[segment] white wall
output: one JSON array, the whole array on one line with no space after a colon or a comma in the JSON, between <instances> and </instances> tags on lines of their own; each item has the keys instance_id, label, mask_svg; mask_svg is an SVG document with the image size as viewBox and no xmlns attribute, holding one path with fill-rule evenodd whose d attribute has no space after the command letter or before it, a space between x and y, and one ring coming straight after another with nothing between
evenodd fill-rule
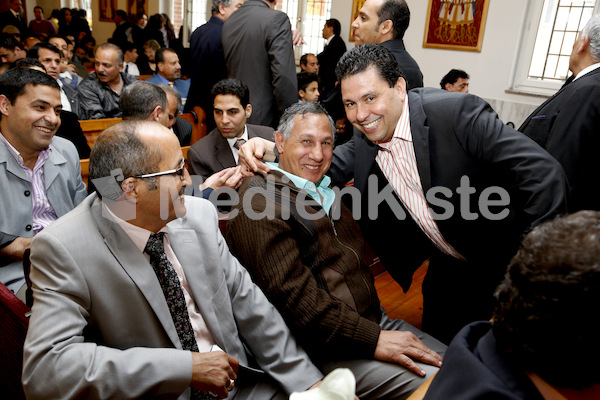
<instances>
[{"instance_id":1,"label":"white wall","mask_svg":"<svg viewBox=\"0 0 600 400\"><path fill-rule=\"evenodd\" d=\"M408 51L418 63L424 75L424 85L439 88L439 81L452 68L463 69L470 74L470 92L484 98L489 101L505 122L513 121L517 127L534 108L543 102L544 98L506 93L508 88L513 66L517 52L517 46L526 5L523 0L490 0L481 52L462 51L441 49L423 48L423 40L428 4L428 0L407 0L411 11L411 22L403 40ZM354 43L348 41L350 26L352 0L333 0L332 17L338 19L342 25L342 35L349 49L354 47Z\"/></svg>"}]
</instances>

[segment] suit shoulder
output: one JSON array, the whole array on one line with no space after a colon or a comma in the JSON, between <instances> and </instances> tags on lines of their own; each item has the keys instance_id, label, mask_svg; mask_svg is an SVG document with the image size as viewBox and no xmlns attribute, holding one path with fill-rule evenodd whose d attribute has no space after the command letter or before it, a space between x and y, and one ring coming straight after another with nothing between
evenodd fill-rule
<instances>
[{"instance_id":1,"label":"suit shoulder","mask_svg":"<svg viewBox=\"0 0 600 400\"><path fill-rule=\"evenodd\" d=\"M247 124L248 129L249 133L253 133L256 137L257 136L273 141L274 140L273 136L274 132L274 129L270 127L266 126L258 125Z\"/></svg>"},{"instance_id":2,"label":"suit shoulder","mask_svg":"<svg viewBox=\"0 0 600 400\"><path fill-rule=\"evenodd\" d=\"M54 136L51 142L54 149L67 158L79 160L79 156L77 150L75 146L72 142L67 139L58 136Z\"/></svg>"}]
</instances>

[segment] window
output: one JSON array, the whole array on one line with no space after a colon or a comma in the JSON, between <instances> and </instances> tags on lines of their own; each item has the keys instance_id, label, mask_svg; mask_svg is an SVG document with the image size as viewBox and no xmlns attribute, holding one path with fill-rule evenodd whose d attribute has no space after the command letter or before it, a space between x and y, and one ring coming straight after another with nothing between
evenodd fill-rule
<instances>
[{"instance_id":1,"label":"window","mask_svg":"<svg viewBox=\"0 0 600 400\"><path fill-rule=\"evenodd\" d=\"M530 0L528 4L528 13L522 36L521 47L512 85L514 91L534 94L551 95L560 87L569 74L569 58L579 31L581 31L592 15L597 12L599 2L595 0Z\"/></svg>"},{"instance_id":2,"label":"window","mask_svg":"<svg viewBox=\"0 0 600 400\"><path fill-rule=\"evenodd\" d=\"M306 44L294 48L297 62L302 55L308 53L318 54L322 51L325 43L322 37L322 30L326 20L330 19L331 9L331 0L284 0L277 4L276 9L282 11L287 14L290 19L292 29L296 29L301 31Z\"/></svg>"}]
</instances>

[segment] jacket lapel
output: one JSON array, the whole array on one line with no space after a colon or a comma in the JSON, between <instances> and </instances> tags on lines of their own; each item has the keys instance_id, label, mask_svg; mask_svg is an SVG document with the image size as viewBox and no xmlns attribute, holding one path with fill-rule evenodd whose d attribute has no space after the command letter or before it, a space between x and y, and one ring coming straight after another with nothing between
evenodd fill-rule
<instances>
[{"instance_id":1,"label":"jacket lapel","mask_svg":"<svg viewBox=\"0 0 600 400\"><path fill-rule=\"evenodd\" d=\"M235 165L235 160L232 153L228 143L226 139L219 135L215 144L215 156L217 160L223 168L228 168Z\"/></svg>"},{"instance_id":2,"label":"jacket lapel","mask_svg":"<svg viewBox=\"0 0 600 400\"><path fill-rule=\"evenodd\" d=\"M158 280L151 266L144 256L118 224L106 213L103 214L102 203L97 198L92 206L92 214L107 247L112 253L117 261L138 287L158 318L165 330L168 336L176 348L182 349L173 321Z\"/></svg>"},{"instance_id":3,"label":"jacket lapel","mask_svg":"<svg viewBox=\"0 0 600 400\"><path fill-rule=\"evenodd\" d=\"M422 187L425 194L431 187L430 153L429 144L429 128L426 124L426 117L420 96L408 93L411 132L417 165Z\"/></svg>"}]
</instances>

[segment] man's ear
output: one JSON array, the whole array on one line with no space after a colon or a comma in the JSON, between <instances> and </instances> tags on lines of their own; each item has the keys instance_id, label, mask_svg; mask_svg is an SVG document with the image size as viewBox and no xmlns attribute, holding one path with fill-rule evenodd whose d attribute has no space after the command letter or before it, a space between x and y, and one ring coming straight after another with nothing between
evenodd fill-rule
<instances>
[{"instance_id":1,"label":"man's ear","mask_svg":"<svg viewBox=\"0 0 600 400\"><path fill-rule=\"evenodd\" d=\"M445 90L447 91L451 91L452 87L452 84L450 83L446 83L445 86Z\"/></svg>"},{"instance_id":2,"label":"man's ear","mask_svg":"<svg viewBox=\"0 0 600 400\"><path fill-rule=\"evenodd\" d=\"M303 102L304 96L305 98L306 92L304 90L300 89L301 90L298 90L299 97Z\"/></svg>"},{"instance_id":3,"label":"man's ear","mask_svg":"<svg viewBox=\"0 0 600 400\"><path fill-rule=\"evenodd\" d=\"M4 95L0 95L0 113L3 115L7 115L8 111L8 107L10 106L10 102L6 96Z\"/></svg>"},{"instance_id":4,"label":"man's ear","mask_svg":"<svg viewBox=\"0 0 600 400\"><path fill-rule=\"evenodd\" d=\"M157 105L150 115L151 120L158 122L160 122L160 117L162 113L162 107Z\"/></svg>"},{"instance_id":5,"label":"man's ear","mask_svg":"<svg viewBox=\"0 0 600 400\"><path fill-rule=\"evenodd\" d=\"M278 131L276 131L274 136L275 140L275 142L278 152L280 155L283 154L284 150L284 138L282 133Z\"/></svg>"},{"instance_id":6,"label":"man's ear","mask_svg":"<svg viewBox=\"0 0 600 400\"><path fill-rule=\"evenodd\" d=\"M386 20L380 24L380 31L381 35L385 35L391 32L393 28L393 22L390 20Z\"/></svg>"},{"instance_id":7,"label":"man's ear","mask_svg":"<svg viewBox=\"0 0 600 400\"><path fill-rule=\"evenodd\" d=\"M250 117L252 114L252 106L251 104L247 104L247 105L245 109L246 118L250 118Z\"/></svg>"},{"instance_id":8,"label":"man's ear","mask_svg":"<svg viewBox=\"0 0 600 400\"><path fill-rule=\"evenodd\" d=\"M135 178L131 177L126 178L121 184L121 190L122 188L124 198L129 201L136 202L137 202L137 196L138 196L137 192L135 188Z\"/></svg>"},{"instance_id":9,"label":"man's ear","mask_svg":"<svg viewBox=\"0 0 600 400\"><path fill-rule=\"evenodd\" d=\"M590 40L589 36L586 36L586 37L582 39L578 49L577 48L577 53L579 54L589 49L590 44Z\"/></svg>"},{"instance_id":10,"label":"man's ear","mask_svg":"<svg viewBox=\"0 0 600 400\"><path fill-rule=\"evenodd\" d=\"M400 95L402 99L402 101L404 101L407 93L406 88L406 82L404 78L402 77L398 77L396 84L394 86Z\"/></svg>"}]
</instances>

